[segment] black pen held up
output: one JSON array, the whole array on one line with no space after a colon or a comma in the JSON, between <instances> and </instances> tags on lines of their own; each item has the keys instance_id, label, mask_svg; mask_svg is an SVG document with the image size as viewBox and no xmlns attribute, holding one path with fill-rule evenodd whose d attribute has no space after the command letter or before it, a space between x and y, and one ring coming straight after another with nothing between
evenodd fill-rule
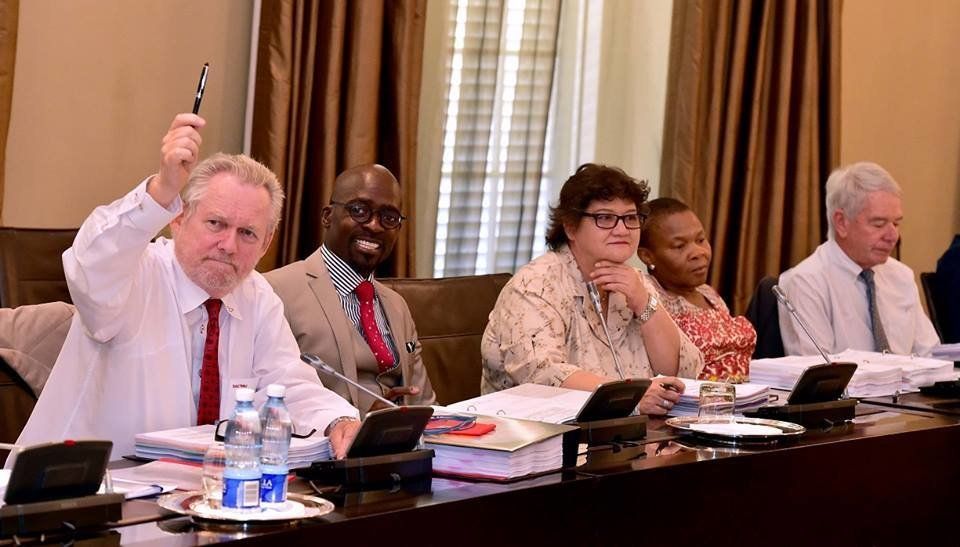
<instances>
[{"instance_id":1,"label":"black pen held up","mask_svg":"<svg viewBox=\"0 0 960 547\"><path fill-rule=\"evenodd\" d=\"M209 63L204 63L201 72L195 97L195 100L192 111L193 114L198 114L204 93L209 71Z\"/></svg>"}]
</instances>

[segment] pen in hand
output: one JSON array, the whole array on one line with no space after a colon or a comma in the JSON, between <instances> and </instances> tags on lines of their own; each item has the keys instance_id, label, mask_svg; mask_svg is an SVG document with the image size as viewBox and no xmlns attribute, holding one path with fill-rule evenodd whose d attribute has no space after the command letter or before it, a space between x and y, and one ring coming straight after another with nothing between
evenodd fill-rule
<instances>
[{"instance_id":1,"label":"pen in hand","mask_svg":"<svg viewBox=\"0 0 960 547\"><path fill-rule=\"evenodd\" d=\"M205 89L209 68L209 63L204 63L201 72L192 113L194 114L198 114Z\"/></svg>"},{"instance_id":2,"label":"pen in hand","mask_svg":"<svg viewBox=\"0 0 960 547\"><path fill-rule=\"evenodd\" d=\"M673 391L677 393L681 393L682 392L676 385L666 382L662 381L661 380L660 385L664 390Z\"/></svg>"}]
</instances>

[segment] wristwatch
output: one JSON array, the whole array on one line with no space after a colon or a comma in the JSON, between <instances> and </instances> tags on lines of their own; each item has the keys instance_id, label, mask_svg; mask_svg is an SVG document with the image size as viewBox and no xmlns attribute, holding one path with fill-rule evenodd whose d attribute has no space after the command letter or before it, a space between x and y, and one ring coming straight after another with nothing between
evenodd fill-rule
<instances>
[{"instance_id":1,"label":"wristwatch","mask_svg":"<svg viewBox=\"0 0 960 547\"><path fill-rule=\"evenodd\" d=\"M342 422L349 421L357 422L361 421L357 418L352 416L340 416L330 422L324 432L324 436L328 437L336 425Z\"/></svg>"},{"instance_id":2,"label":"wristwatch","mask_svg":"<svg viewBox=\"0 0 960 547\"><path fill-rule=\"evenodd\" d=\"M641 325L650 320L659 307L659 301L654 293L650 293L646 306L638 316Z\"/></svg>"}]
</instances>

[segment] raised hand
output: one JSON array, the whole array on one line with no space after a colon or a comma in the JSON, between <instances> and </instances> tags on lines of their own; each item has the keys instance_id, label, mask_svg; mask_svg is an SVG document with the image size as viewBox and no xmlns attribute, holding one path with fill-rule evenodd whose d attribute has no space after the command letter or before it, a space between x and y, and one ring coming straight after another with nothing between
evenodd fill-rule
<instances>
[{"instance_id":1,"label":"raised hand","mask_svg":"<svg viewBox=\"0 0 960 547\"><path fill-rule=\"evenodd\" d=\"M190 173L199 161L199 151L202 140L199 132L206 124L204 119L196 115L188 113L176 115L162 141L160 166L158 175L152 178L147 187L148 193L162 206L169 207L185 185Z\"/></svg>"}]
</instances>

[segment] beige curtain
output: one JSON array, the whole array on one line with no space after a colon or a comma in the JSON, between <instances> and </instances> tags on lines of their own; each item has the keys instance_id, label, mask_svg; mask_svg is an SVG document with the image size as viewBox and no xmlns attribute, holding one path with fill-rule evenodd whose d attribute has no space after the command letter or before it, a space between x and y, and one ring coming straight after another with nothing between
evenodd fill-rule
<instances>
[{"instance_id":1,"label":"beige curtain","mask_svg":"<svg viewBox=\"0 0 960 547\"><path fill-rule=\"evenodd\" d=\"M19 5L19 0L0 1L0 211L2 211L5 167L6 145L10 121L16 51Z\"/></svg>"},{"instance_id":2,"label":"beige curtain","mask_svg":"<svg viewBox=\"0 0 960 547\"><path fill-rule=\"evenodd\" d=\"M742 312L763 275L775 275L806 257L825 237L822 190L826 177L839 160L839 128L840 0L765 1L761 0L677 0L674 5L662 165L662 193L686 201L702 219L713 246L713 264L708 282L720 292L736 312Z\"/></svg>"},{"instance_id":3,"label":"beige curtain","mask_svg":"<svg viewBox=\"0 0 960 547\"><path fill-rule=\"evenodd\" d=\"M266 270L310 255L322 242L320 211L329 200L335 175L349 167L374 162L383 164L395 174L403 187L404 215L414 217L416 139L425 7L425 0L338 0L312 1L280 0L262 2L251 147L251 154L277 172L287 192L284 216L273 248L259 266ZM413 222L405 222L391 260L382 266L379 275L410 276L414 269Z\"/></svg>"}]
</instances>

